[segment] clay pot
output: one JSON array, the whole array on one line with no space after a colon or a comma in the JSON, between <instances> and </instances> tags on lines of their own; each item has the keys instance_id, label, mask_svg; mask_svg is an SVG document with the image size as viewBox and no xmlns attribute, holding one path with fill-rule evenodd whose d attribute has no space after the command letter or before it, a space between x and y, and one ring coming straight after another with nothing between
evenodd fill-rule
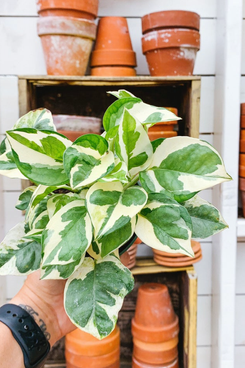
<instances>
[{"instance_id":1,"label":"clay pot","mask_svg":"<svg viewBox=\"0 0 245 368\"><path fill-rule=\"evenodd\" d=\"M132 333L133 337L141 341L155 343L164 342L176 338L179 331L178 318L174 312L168 290L167 286L165 285L154 283L143 284L139 289L136 306L135 315L132 321Z\"/></svg>"},{"instance_id":2,"label":"clay pot","mask_svg":"<svg viewBox=\"0 0 245 368\"><path fill-rule=\"evenodd\" d=\"M40 17L37 24L38 34L41 40L44 53L47 71L48 75L76 75L81 76L85 74L92 47L92 44L96 34L96 26L93 21L88 20L64 17Z\"/></svg>"},{"instance_id":3,"label":"clay pot","mask_svg":"<svg viewBox=\"0 0 245 368\"><path fill-rule=\"evenodd\" d=\"M241 115L245 115L245 103L241 103Z\"/></svg>"},{"instance_id":4,"label":"clay pot","mask_svg":"<svg viewBox=\"0 0 245 368\"><path fill-rule=\"evenodd\" d=\"M240 140L240 149L239 149L241 153L245 153L245 140Z\"/></svg>"},{"instance_id":5,"label":"clay pot","mask_svg":"<svg viewBox=\"0 0 245 368\"><path fill-rule=\"evenodd\" d=\"M193 265L193 264L198 262L202 259L202 255L201 255L196 258L189 258L189 261L181 261L175 262L169 261L160 257L154 256L154 258L155 262L161 265L168 267L178 268L179 267L184 267Z\"/></svg>"},{"instance_id":6,"label":"clay pot","mask_svg":"<svg viewBox=\"0 0 245 368\"><path fill-rule=\"evenodd\" d=\"M179 368L179 363L177 358L175 361L169 363L157 365L149 363L144 363L138 360L133 356L132 364L132 368Z\"/></svg>"},{"instance_id":7,"label":"clay pot","mask_svg":"<svg viewBox=\"0 0 245 368\"><path fill-rule=\"evenodd\" d=\"M177 121L171 121L173 122L168 122L169 124L159 123L157 123L153 126L148 129L148 133L151 132L158 132L173 131L177 123ZM173 123L171 124L169 123Z\"/></svg>"},{"instance_id":8,"label":"clay pot","mask_svg":"<svg viewBox=\"0 0 245 368\"><path fill-rule=\"evenodd\" d=\"M97 17L98 9L98 0L37 0L37 8L39 16L60 16L80 18L91 20L93 20Z\"/></svg>"},{"instance_id":9,"label":"clay pot","mask_svg":"<svg viewBox=\"0 0 245 368\"><path fill-rule=\"evenodd\" d=\"M130 67L109 66L105 66L103 67L97 67L91 68L91 76L111 77L118 76L130 76L128 77L136 76L136 72L134 68Z\"/></svg>"},{"instance_id":10,"label":"clay pot","mask_svg":"<svg viewBox=\"0 0 245 368\"><path fill-rule=\"evenodd\" d=\"M68 130L76 132L77 131L85 133L89 133L100 134L101 132L101 119L94 117L81 116L73 115L53 115L53 121L55 126L58 131L63 130L69 131Z\"/></svg>"},{"instance_id":11,"label":"clay pot","mask_svg":"<svg viewBox=\"0 0 245 368\"><path fill-rule=\"evenodd\" d=\"M243 129L245 129L245 115L241 115L240 120L240 127Z\"/></svg>"},{"instance_id":12,"label":"clay pot","mask_svg":"<svg viewBox=\"0 0 245 368\"><path fill-rule=\"evenodd\" d=\"M61 130L58 130L57 132L65 136L71 141L73 142L81 136L86 134L90 134L88 132L80 131Z\"/></svg>"},{"instance_id":13,"label":"clay pot","mask_svg":"<svg viewBox=\"0 0 245 368\"><path fill-rule=\"evenodd\" d=\"M158 364L167 363L173 362L178 356L178 347L177 349L178 342L178 338L177 338L161 343L146 343L141 341L134 338L133 341L133 355L136 359L146 363Z\"/></svg>"},{"instance_id":14,"label":"clay pot","mask_svg":"<svg viewBox=\"0 0 245 368\"><path fill-rule=\"evenodd\" d=\"M120 256L120 259L124 266L125 266L130 269L134 267L136 263L137 245L136 241L129 249Z\"/></svg>"},{"instance_id":15,"label":"clay pot","mask_svg":"<svg viewBox=\"0 0 245 368\"><path fill-rule=\"evenodd\" d=\"M161 251L153 248L154 254L161 255L165 257L176 258L183 257L183 256L187 258L185 259L189 259L189 257L187 256L185 256L181 253L172 253ZM196 241L192 239L191 241L191 245L195 255L197 253L201 250L201 247L200 242Z\"/></svg>"},{"instance_id":16,"label":"clay pot","mask_svg":"<svg viewBox=\"0 0 245 368\"><path fill-rule=\"evenodd\" d=\"M120 331L117 325L116 327L109 336L101 340L99 340L93 336L79 329L77 329L70 333L66 335L65 340L65 346L71 353L89 356L99 356L107 354L112 351L117 350L120 344Z\"/></svg>"},{"instance_id":17,"label":"clay pot","mask_svg":"<svg viewBox=\"0 0 245 368\"><path fill-rule=\"evenodd\" d=\"M239 175L240 177L245 178L245 166L239 165Z\"/></svg>"},{"instance_id":18,"label":"clay pot","mask_svg":"<svg viewBox=\"0 0 245 368\"><path fill-rule=\"evenodd\" d=\"M110 50L112 49L107 49L105 50L96 50L92 52L91 61L91 67L104 66L114 66L112 65L121 66L129 66L133 67L136 66L136 57L135 52L131 51L133 50L116 49Z\"/></svg>"},{"instance_id":19,"label":"clay pot","mask_svg":"<svg viewBox=\"0 0 245 368\"><path fill-rule=\"evenodd\" d=\"M240 176L239 181L239 187L241 194L242 203L243 213L244 218L245 216L245 178L241 178Z\"/></svg>"},{"instance_id":20,"label":"clay pot","mask_svg":"<svg viewBox=\"0 0 245 368\"><path fill-rule=\"evenodd\" d=\"M150 140L151 141L152 141L159 138L168 138L177 136L177 132L175 131L148 131L148 136Z\"/></svg>"},{"instance_id":21,"label":"clay pot","mask_svg":"<svg viewBox=\"0 0 245 368\"><path fill-rule=\"evenodd\" d=\"M192 75L193 73L196 55L197 52L200 48L200 35L197 31L189 29L174 28L172 29L168 29L150 32L142 36L142 48L143 52L146 57L150 73L153 76L168 76L183 75Z\"/></svg>"},{"instance_id":22,"label":"clay pot","mask_svg":"<svg viewBox=\"0 0 245 368\"><path fill-rule=\"evenodd\" d=\"M240 136L241 140L245 140L245 129L241 129L240 132Z\"/></svg>"},{"instance_id":23,"label":"clay pot","mask_svg":"<svg viewBox=\"0 0 245 368\"><path fill-rule=\"evenodd\" d=\"M175 10L177 11L172 10L168 11L161 11L148 14L142 17L142 33L144 34L148 32L153 30L157 30L167 28L188 28L193 29L199 31L200 25L200 18L199 14L193 12L187 11Z\"/></svg>"},{"instance_id":24,"label":"clay pot","mask_svg":"<svg viewBox=\"0 0 245 368\"><path fill-rule=\"evenodd\" d=\"M239 161L240 165L245 166L245 154L239 154Z\"/></svg>"}]
</instances>

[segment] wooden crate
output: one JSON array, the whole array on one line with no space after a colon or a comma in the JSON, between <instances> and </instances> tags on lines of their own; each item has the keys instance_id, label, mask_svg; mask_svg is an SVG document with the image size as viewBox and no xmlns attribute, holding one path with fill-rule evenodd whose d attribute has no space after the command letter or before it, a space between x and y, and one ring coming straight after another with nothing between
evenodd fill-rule
<instances>
[{"instance_id":1,"label":"wooden crate","mask_svg":"<svg viewBox=\"0 0 245 368\"><path fill-rule=\"evenodd\" d=\"M87 76L89 77L68 77L46 76L19 76L19 113L21 117L30 110L40 107L46 107L54 114L82 115L100 117L101 119L106 109L116 98L107 94L107 90L127 89L145 102L153 105L167 107L176 107L178 110L178 115L183 118L179 123L179 135L188 135L194 137L199 137L200 88L201 82L201 78L196 76L184 77L124 77L102 78Z\"/></svg>"},{"instance_id":2,"label":"wooden crate","mask_svg":"<svg viewBox=\"0 0 245 368\"><path fill-rule=\"evenodd\" d=\"M133 345L131 331L131 320L134 314L137 297L138 287L144 283L151 282L163 283L167 285L169 290L174 309L179 318L180 327L179 340L179 368L196 368L196 333L197 311L197 276L193 267L173 268L169 268L158 265L151 259L138 259L136 266L132 270L135 280L135 286L133 291L125 298L123 306L119 313L118 324L120 329L121 343L121 351L120 364L121 368L130 368L131 366ZM46 368L62 368L66 365L61 361L64 359L64 341L62 341L49 356L50 361L47 361ZM58 359L61 363L56 363Z\"/></svg>"}]
</instances>

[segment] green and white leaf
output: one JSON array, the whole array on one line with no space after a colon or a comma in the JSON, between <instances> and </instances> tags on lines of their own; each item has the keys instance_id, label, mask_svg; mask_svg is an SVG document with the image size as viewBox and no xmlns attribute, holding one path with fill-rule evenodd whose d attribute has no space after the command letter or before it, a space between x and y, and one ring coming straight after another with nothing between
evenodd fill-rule
<instances>
[{"instance_id":1,"label":"green and white leaf","mask_svg":"<svg viewBox=\"0 0 245 368\"><path fill-rule=\"evenodd\" d=\"M34 110L29 112L20 118L18 119L13 128L14 129L29 128L33 128L39 130L45 130L56 131L56 128L53 122L53 120L52 115L50 111L44 108L39 108L41 109Z\"/></svg>"},{"instance_id":2,"label":"green and white leaf","mask_svg":"<svg viewBox=\"0 0 245 368\"><path fill-rule=\"evenodd\" d=\"M131 115L127 109L124 109L123 119L119 127L115 142L115 151L119 159L126 164L129 176L132 177L136 175L141 171L145 170L150 165L152 158L153 153L153 149L151 143L147 134L140 122Z\"/></svg>"},{"instance_id":3,"label":"green and white leaf","mask_svg":"<svg viewBox=\"0 0 245 368\"><path fill-rule=\"evenodd\" d=\"M134 186L124 190L121 182L112 182L104 183L96 182L88 191L86 201L87 208L94 228L94 242L91 244L95 247L94 251L103 257L110 253L126 242L132 235L134 231L135 221L135 217L139 211L143 208L147 200L147 194L142 187ZM96 249L96 245L97 243L98 249Z\"/></svg>"},{"instance_id":4,"label":"green and white leaf","mask_svg":"<svg viewBox=\"0 0 245 368\"><path fill-rule=\"evenodd\" d=\"M182 195L185 201L184 196L193 195L197 192L223 182L231 180L231 178L226 172L222 159L216 150L208 143L195 138L187 137L172 137L164 140L155 150L151 164L148 170L140 174L140 180L144 188L149 192L160 192L163 188L176 195Z\"/></svg>"},{"instance_id":5,"label":"green and white leaf","mask_svg":"<svg viewBox=\"0 0 245 368\"><path fill-rule=\"evenodd\" d=\"M46 185L60 185L68 182L68 178L64 170L63 163L63 157L64 151L73 143L65 137L55 132L43 131L39 131L35 129L26 128L7 132L7 137L12 148L13 155L16 165L23 175L35 183Z\"/></svg>"},{"instance_id":6,"label":"green and white leaf","mask_svg":"<svg viewBox=\"0 0 245 368\"><path fill-rule=\"evenodd\" d=\"M192 224L191 219L186 209L182 205L163 194L151 193L149 197L147 204L141 211L138 216L138 220L136 225L135 232L142 242L155 249L171 253L181 253L190 256L194 256L191 244Z\"/></svg>"},{"instance_id":7,"label":"green and white leaf","mask_svg":"<svg viewBox=\"0 0 245 368\"><path fill-rule=\"evenodd\" d=\"M119 99L125 98L129 98L134 97L132 98L137 98L137 97L133 95L133 94L123 89L116 91L109 91L106 93L110 94Z\"/></svg>"},{"instance_id":8,"label":"green and white leaf","mask_svg":"<svg viewBox=\"0 0 245 368\"><path fill-rule=\"evenodd\" d=\"M76 200L81 200L81 205L85 206L85 200L82 201L81 197L77 194L71 192L69 193L58 194L54 194L48 199L47 206L47 207L49 218L52 218L56 212L57 212L66 205L71 202Z\"/></svg>"},{"instance_id":9,"label":"green and white leaf","mask_svg":"<svg viewBox=\"0 0 245 368\"><path fill-rule=\"evenodd\" d=\"M84 255L92 240L92 225L86 208L83 204L83 200L77 200L69 203L56 212L50 220L42 234L43 258L42 269L48 269L48 275L42 274L42 278L67 278L78 268Z\"/></svg>"},{"instance_id":10,"label":"green and white leaf","mask_svg":"<svg viewBox=\"0 0 245 368\"><path fill-rule=\"evenodd\" d=\"M200 197L196 196L184 203L184 206L187 210L191 218L193 227L192 234L192 238L206 238L215 234L223 230L229 226L227 224L224 220L222 216L216 207L211 204Z\"/></svg>"},{"instance_id":11,"label":"green and white leaf","mask_svg":"<svg viewBox=\"0 0 245 368\"><path fill-rule=\"evenodd\" d=\"M73 143L71 147L67 149L64 155L64 166L67 174L70 180L70 183L73 189L78 189L89 185L110 173L114 167L114 156L112 152L108 150L108 142L101 136L93 134L88 134L80 137Z\"/></svg>"},{"instance_id":12,"label":"green and white leaf","mask_svg":"<svg viewBox=\"0 0 245 368\"><path fill-rule=\"evenodd\" d=\"M19 223L9 231L3 240L0 244L0 275L20 275L29 274L36 270L40 268L41 258L41 244L35 241L25 239L24 223Z\"/></svg>"},{"instance_id":13,"label":"green and white leaf","mask_svg":"<svg viewBox=\"0 0 245 368\"><path fill-rule=\"evenodd\" d=\"M99 180L100 182L104 182L119 181L124 184L126 184L130 181L129 180L127 176L127 172L128 172L126 164L123 162L118 158L116 158L115 161L115 166L113 170L107 175L100 179Z\"/></svg>"},{"instance_id":14,"label":"green and white leaf","mask_svg":"<svg viewBox=\"0 0 245 368\"><path fill-rule=\"evenodd\" d=\"M115 327L119 310L121 309L124 297L134 288L134 281L130 271L123 265L117 257L110 255L105 258L95 261L87 256L82 265L68 280L65 287L65 308L66 312L73 323L82 330L91 334L97 338L101 339L109 335Z\"/></svg>"},{"instance_id":15,"label":"green and white leaf","mask_svg":"<svg viewBox=\"0 0 245 368\"><path fill-rule=\"evenodd\" d=\"M0 174L6 176L10 178L14 178L25 179L27 178L21 173L17 167L15 162L13 156L10 144L9 145L8 141L6 137L1 143L0 148Z\"/></svg>"},{"instance_id":16,"label":"green and white leaf","mask_svg":"<svg viewBox=\"0 0 245 368\"><path fill-rule=\"evenodd\" d=\"M36 186L30 186L26 188L25 188L21 194L20 195L18 199L18 201L15 207L15 208L24 211L22 210L26 210L29 205L30 202L34 192L37 188Z\"/></svg>"}]
</instances>

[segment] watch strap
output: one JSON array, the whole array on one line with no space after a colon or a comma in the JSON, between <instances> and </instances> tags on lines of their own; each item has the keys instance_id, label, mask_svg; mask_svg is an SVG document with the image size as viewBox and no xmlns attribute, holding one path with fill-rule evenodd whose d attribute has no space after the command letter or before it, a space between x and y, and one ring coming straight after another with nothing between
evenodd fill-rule
<instances>
[{"instance_id":1,"label":"watch strap","mask_svg":"<svg viewBox=\"0 0 245 368\"><path fill-rule=\"evenodd\" d=\"M12 332L13 336L20 346L22 350L24 357L24 363L26 368L38 368L43 365L43 361L49 352L50 350L50 345L43 332L37 324L34 319L29 313L19 306L12 304L4 304L0 309L0 321L6 325Z\"/></svg>"}]
</instances>

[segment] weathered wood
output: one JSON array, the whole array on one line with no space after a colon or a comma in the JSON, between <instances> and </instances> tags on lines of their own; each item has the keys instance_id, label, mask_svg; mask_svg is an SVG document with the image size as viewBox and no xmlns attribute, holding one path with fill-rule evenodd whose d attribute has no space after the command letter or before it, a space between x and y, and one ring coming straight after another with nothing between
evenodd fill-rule
<instances>
[{"instance_id":1,"label":"weathered wood","mask_svg":"<svg viewBox=\"0 0 245 368\"><path fill-rule=\"evenodd\" d=\"M190 120L189 135L192 137L199 138L199 131L200 111L200 97L201 81L199 80L194 80L191 82L190 97Z\"/></svg>"},{"instance_id":2,"label":"weathered wood","mask_svg":"<svg viewBox=\"0 0 245 368\"><path fill-rule=\"evenodd\" d=\"M28 81L25 79L21 78L20 77L18 81L19 97L19 116L21 116L27 113L30 109L29 96L30 98L28 91Z\"/></svg>"}]
</instances>

